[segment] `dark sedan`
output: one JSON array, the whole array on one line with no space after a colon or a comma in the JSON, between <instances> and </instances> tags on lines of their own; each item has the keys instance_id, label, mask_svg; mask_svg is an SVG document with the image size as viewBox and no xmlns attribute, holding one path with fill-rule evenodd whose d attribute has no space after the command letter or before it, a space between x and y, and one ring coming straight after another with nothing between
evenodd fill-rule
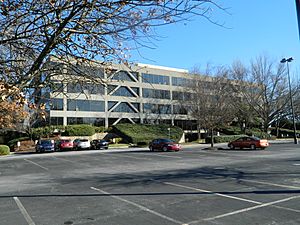
<instances>
[{"instance_id":1,"label":"dark sedan","mask_svg":"<svg viewBox=\"0 0 300 225\"><path fill-rule=\"evenodd\" d=\"M55 150L54 140L50 140L46 139L48 140L39 140L36 145L35 148L35 149L37 153L42 152L54 152Z\"/></svg>"},{"instance_id":2,"label":"dark sedan","mask_svg":"<svg viewBox=\"0 0 300 225\"><path fill-rule=\"evenodd\" d=\"M92 141L91 142L91 149L108 149L109 145L109 142L103 139L97 139Z\"/></svg>"},{"instance_id":3,"label":"dark sedan","mask_svg":"<svg viewBox=\"0 0 300 225\"><path fill-rule=\"evenodd\" d=\"M149 147L150 151L158 150L165 151L178 151L182 149L181 145L177 143L173 140L169 139L165 139L161 138L162 139L156 139L152 140L149 144Z\"/></svg>"}]
</instances>

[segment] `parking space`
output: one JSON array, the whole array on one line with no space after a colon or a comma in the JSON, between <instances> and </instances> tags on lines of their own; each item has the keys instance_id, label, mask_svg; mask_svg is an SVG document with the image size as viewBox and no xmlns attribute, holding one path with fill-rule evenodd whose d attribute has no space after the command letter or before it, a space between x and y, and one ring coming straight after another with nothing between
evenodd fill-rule
<instances>
[{"instance_id":1,"label":"parking space","mask_svg":"<svg viewBox=\"0 0 300 225\"><path fill-rule=\"evenodd\" d=\"M273 145L268 151L205 151L195 148L186 147L183 152L150 152L145 150L116 152L108 151L96 151L59 154L55 153L13 158L0 159L0 216L7 225L32 225L45 224L49 225L80 224L93 225L104 224L117 225L140 224L178 224L182 225L203 224L300 224L300 180L299 176L300 170L300 156L298 148L292 145Z\"/></svg>"}]
</instances>

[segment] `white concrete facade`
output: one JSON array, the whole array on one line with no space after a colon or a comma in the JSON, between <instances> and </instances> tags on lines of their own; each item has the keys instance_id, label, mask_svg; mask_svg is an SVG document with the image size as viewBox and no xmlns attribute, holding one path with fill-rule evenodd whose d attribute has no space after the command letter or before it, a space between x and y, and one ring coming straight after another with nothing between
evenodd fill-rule
<instances>
[{"instance_id":1,"label":"white concrete facade","mask_svg":"<svg viewBox=\"0 0 300 225\"><path fill-rule=\"evenodd\" d=\"M49 113L51 124L59 124L64 125L80 123L98 123L98 125L107 127L124 121L132 123L166 123L174 125L178 125L178 120L184 123L188 121L191 123L192 119L187 113L180 113L176 108L180 107L176 95L185 88L183 84L190 76L187 70L156 66L141 64L128 67L124 65L114 65L109 67L109 72L104 68L98 68L104 73L101 79L104 84L100 84L90 83L94 89L97 85L101 86L98 93L86 89L82 87L81 91L75 92L76 82L73 85L69 80L67 84L58 77L56 81L63 83L63 93L57 92L51 92L50 97L53 105Z\"/></svg>"}]
</instances>

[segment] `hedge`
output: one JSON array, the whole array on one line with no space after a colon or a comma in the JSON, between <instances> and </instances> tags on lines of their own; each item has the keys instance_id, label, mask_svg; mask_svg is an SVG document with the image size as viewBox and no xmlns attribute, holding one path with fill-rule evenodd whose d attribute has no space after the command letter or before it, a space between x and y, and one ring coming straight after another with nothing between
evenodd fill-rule
<instances>
[{"instance_id":1,"label":"hedge","mask_svg":"<svg viewBox=\"0 0 300 225\"><path fill-rule=\"evenodd\" d=\"M221 136L214 136L214 143L224 143L232 141L238 139L238 138L246 136L247 135L223 135ZM207 137L205 140L206 143L211 143L211 137Z\"/></svg>"},{"instance_id":2,"label":"hedge","mask_svg":"<svg viewBox=\"0 0 300 225\"><path fill-rule=\"evenodd\" d=\"M32 139L35 140L39 139L43 137L47 137L52 135L55 129L62 130L64 130L64 127L62 126L47 126L45 127L33 128L31 134Z\"/></svg>"},{"instance_id":3,"label":"hedge","mask_svg":"<svg viewBox=\"0 0 300 225\"><path fill-rule=\"evenodd\" d=\"M107 128L103 127L105 126L101 126L99 127L95 127L95 133L100 133L109 132L113 129L111 127Z\"/></svg>"},{"instance_id":4,"label":"hedge","mask_svg":"<svg viewBox=\"0 0 300 225\"><path fill-rule=\"evenodd\" d=\"M5 145L0 145L0 155L6 155L10 154L10 150L9 146Z\"/></svg>"},{"instance_id":5,"label":"hedge","mask_svg":"<svg viewBox=\"0 0 300 225\"><path fill-rule=\"evenodd\" d=\"M174 140L179 141L182 136L183 132L181 128L162 124L160 125L156 125L134 124L118 124L114 126L113 127L113 132L122 137L125 142L135 144L143 145L147 144L152 140L156 138L169 138L169 134L170 134L170 138Z\"/></svg>"},{"instance_id":6,"label":"hedge","mask_svg":"<svg viewBox=\"0 0 300 225\"><path fill-rule=\"evenodd\" d=\"M95 134L95 127L88 125L83 124L81 125L69 125L65 127L65 132L62 134L65 136L90 136Z\"/></svg>"}]
</instances>

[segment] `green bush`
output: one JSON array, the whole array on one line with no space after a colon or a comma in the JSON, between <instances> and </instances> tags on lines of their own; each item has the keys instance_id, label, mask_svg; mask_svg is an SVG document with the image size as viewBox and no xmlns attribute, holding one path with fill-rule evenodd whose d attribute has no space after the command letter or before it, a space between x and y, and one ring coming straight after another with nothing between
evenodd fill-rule
<instances>
[{"instance_id":1,"label":"green bush","mask_svg":"<svg viewBox=\"0 0 300 225\"><path fill-rule=\"evenodd\" d=\"M232 141L244 136L247 136L245 135L224 135L220 136L214 136L214 143L224 143ZM205 139L205 143L211 143L211 137L208 137Z\"/></svg>"},{"instance_id":2,"label":"green bush","mask_svg":"<svg viewBox=\"0 0 300 225\"><path fill-rule=\"evenodd\" d=\"M54 130L58 129L56 130L63 131L64 129L64 127L62 126L47 126L45 127L33 128L30 135L33 140L37 140L44 137L48 137L52 135L54 131Z\"/></svg>"},{"instance_id":3,"label":"green bush","mask_svg":"<svg viewBox=\"0 0 300 225\"><path fill-rule=\"evenodd\" d=\"M226 135L241 135L242 133L241 129L239 127L233 126L227 126L222 128L221 127L220 132Z\"/></svg>"},{"instance_id":4,"label":"green bush","mask_svg":"<svg viewBox=\"0 0 300 225\"><path fill-rule=\"evenodd\" d=\"M88 125L82 124L84 125L70 125L66 126L65 131L63 134L65 136L90 136L95 134L95 127L91 126L92 125Z\"/></svg>"},{"instance_id":5,"label":"green bush","mask_svg":"<svg viewBox=\"0 0 300 225\"><path fill-rule=\"evenodd\" d=\"M106 132L106 128L103 126L99 127L95 127L95 133L101 133Z\"/></svg>"},{"instance_id":6,"label":"green bush","mask_svg":"<svg viewBox=\"0 0 300 225\"><path fill-rule=\"evenodd\" d=\"M150 141L156 138L169 138L169 134L170 134L170 138L174 140L179 141L183 133L182 129L177 127L162 124L160 125L156 125L134 124L118 124L113 127L113 132L123 138L123 141L125 141L128 143L136 144L138 143L142 143L147 145ZM168 130L170 127L170 131Z\"/></svg>"},{"instance_id":7,"label":"green bush","mask_svg":"<svg viewBox=\"0 0 300 225\"><path fill-rule=\"evenodd\" d=\"M6 155L10 154L10 150L9 146L5 145L0 145L0 155Z\"/></svg>"}]
</instances>

